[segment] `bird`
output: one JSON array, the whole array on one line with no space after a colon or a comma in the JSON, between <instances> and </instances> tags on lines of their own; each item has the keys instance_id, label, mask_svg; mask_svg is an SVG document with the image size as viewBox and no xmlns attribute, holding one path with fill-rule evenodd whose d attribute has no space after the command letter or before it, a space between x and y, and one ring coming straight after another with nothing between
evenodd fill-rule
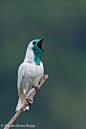
<instances>
[{"instance_id":1,"label":"bird","mask_svg":"<svg viewBox=\"0 0 86 129\"><path fill-rule=\"evenodd\" d=\"M34 90L39 91L39 88L36 86L38 85L40 81L42 76L43 76L44 71L44 67L42 62L41 59L42 56L45 51L45 50L42 45L42 41L45 39L43 38L39 39L37 39L33 40L29 43L26 51L25 58L23 62L24 63L21 63L18 69L17 85L19 98L18 103L16 107L16 110L14 111L18 111L21 107L23 104L26 98L29 104L32 104L33 103L33 99L28 99L28 95L29 97L30 95ZM27 107L23 110L26 111L24 110L29 110L29 106L25 106Z\"/></svg>"}]
</instances>

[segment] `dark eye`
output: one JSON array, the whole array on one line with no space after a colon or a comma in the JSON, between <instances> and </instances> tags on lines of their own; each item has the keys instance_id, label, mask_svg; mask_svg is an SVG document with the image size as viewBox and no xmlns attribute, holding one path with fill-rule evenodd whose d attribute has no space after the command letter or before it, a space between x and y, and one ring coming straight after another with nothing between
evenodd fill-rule
<instances>
[{"instance_id":1,"label":"dark eye","mask_svg":"<svg viewBox=\"0 0 86 129\"><path fill-rule=\"evenodd\" d=\"M33 44L34 45L37 43L34 41Z\"/></svg>"}]
</instances>

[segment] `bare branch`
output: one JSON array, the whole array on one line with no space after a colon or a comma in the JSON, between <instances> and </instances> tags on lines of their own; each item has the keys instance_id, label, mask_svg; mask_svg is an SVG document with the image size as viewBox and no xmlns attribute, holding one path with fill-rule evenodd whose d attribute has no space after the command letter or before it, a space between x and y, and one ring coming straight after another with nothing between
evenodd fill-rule
<instances>
[{"instance_id":1,"label":"bare branch","mask_svg":"<svg viewBox=\"0 0 86 129\"><path fill-rule=\"evenodd\" d=\"M30 105L29 104L25 99L23 106L19 109L21 110L18 110L8 123L4 129L9 129L14 122L22 112L25 108L25 107ZM41 78L39 85L38 83L38 88L40 88L44 82L45 82L48 77L48 75L46 73L44 76L43 74L42 80ZM36 93L36 89L29 97L29 99L33 99L33 98Z\"/></svg>"}]
</instances>

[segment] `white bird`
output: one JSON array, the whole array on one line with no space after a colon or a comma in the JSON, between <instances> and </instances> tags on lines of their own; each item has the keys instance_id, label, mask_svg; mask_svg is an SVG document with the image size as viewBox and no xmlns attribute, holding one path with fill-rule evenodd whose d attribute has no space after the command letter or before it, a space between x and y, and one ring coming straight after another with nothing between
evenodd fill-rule
<instances>
[{"instance_id":1,"label":"white bird","mask_svg":"<svg viewBox=\"0 0 86 129\"><path fill-rule=\"evenodd\" d=\"M20 109L23 104L25 99L28 98L28 97L36 88L37 92L39 90L37 86L38 85L40 80L43 75L44 71L43 63L40 61L41 57L43 54L45 50L44 49L42 46L42 44L43 38L41 39L36 39L30 42L27 48L27 49L24 61L19 67L18 72L18 92L19 98L18 103L16 109L16 111ZM27 101L31 104L33 101L34 100L29 100ZM25 109L29 110L29 106L28 105Z\"/></svg>"}]
</instances>

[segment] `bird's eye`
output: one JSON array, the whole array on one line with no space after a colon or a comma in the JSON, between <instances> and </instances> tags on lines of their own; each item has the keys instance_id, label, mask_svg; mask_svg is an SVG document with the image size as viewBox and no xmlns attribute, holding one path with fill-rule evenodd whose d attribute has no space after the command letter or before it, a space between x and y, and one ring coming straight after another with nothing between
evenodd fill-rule
<instances>
[{"instance_id":1,"label":"bird's eye","mask_svg":"<svg viewBox=\"0 0 86 129\"><path fill-rule=\"evenodd\" d=\"M34 41L33 44L34 45L37 43Z\"/></svg>"}]
</instances>

